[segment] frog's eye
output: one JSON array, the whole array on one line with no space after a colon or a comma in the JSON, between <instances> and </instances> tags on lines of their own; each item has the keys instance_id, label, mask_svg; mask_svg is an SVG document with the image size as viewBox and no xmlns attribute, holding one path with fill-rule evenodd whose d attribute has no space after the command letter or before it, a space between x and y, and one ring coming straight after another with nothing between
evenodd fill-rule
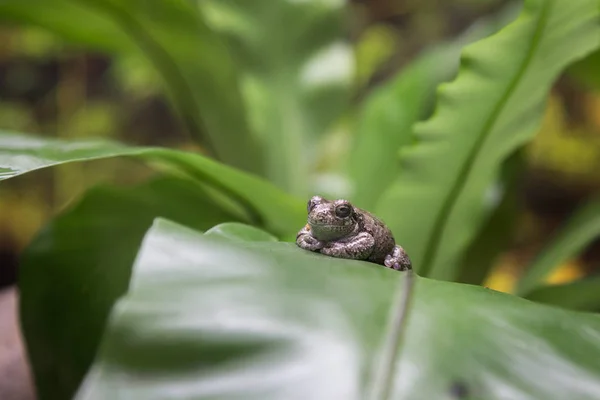
<instances>
[{"instance_id":1,"label":"frog's eye","mask_svg":"<svg viewBox=\"0 0 600 400\"><path fill-rule=\"evenodd\" d=\"M351 215L352 211L351 207L349 205L343 204L342 205L338 205L335 209L335 215L341 218L345 218Z\"/></svg>"},{"instance_id":2,"label":"frog's eye","mask_svg":"<svg viewBox=\"0 0 600 400\"><path fill-rule=\"evenodd\" d=\"M307 211L310 212L314 206L315 205L312 199L310 199L307 204Z\"/></svg>"}]
</instances>

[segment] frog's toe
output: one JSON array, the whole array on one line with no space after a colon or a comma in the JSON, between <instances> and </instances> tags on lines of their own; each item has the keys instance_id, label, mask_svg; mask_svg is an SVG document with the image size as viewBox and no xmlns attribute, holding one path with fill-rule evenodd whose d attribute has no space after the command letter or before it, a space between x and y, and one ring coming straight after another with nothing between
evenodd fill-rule
<instances>
[{"instance_id":1,"label":"frog's toe","mask_svg":"<svg viewBox=\"0 0 600 400\"><path fill-rule=\"evenodd\" d=\"M410 270L412 266L403 264L397 261L393 261L393 262L386 263L386 266L389 268L399 271L403 271Z\"/></svg>"},{"instance_id":2,"label":"frog's toe","mask_svg":"<svg viewBox=\"0 0 600 400\"><path fill-rule=\"evenodd\" d=\"M389 254L385 257L384 264L387 267L395 270L402 271L408 270L412 269L411 263L405 252L401 252L400 254Z\"/></svg>"},{"instance_id":3,"label":"frog's toe","mask_svg":"<svg viewBox=\"0 0 600 400\"><path fill-rule=\"evenodd\" d=\"M395 258L390 255L387 255L384 261L384 265L389 268L396 270L399 270L399 264Z\"/></svg>"}]
</instances>

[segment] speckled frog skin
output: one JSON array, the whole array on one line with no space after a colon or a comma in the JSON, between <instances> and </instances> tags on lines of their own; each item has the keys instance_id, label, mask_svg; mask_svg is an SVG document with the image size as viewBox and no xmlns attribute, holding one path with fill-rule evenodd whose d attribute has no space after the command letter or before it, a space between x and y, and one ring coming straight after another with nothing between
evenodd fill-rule
<instances>
[{"instance_id":1,"label":"speckled frog skin","mask_svg":"<svg viewBox=\"0 0 600 400\"><path fill-rule=\"evenodd\" d=\"M346 200L341 200L330 201L319 196L314 196L309 200L307 208L308 214L308 224L297 234L296 243L301 248L334 257L351 259L364 260L384 265L395 270L405 270L412 269L411 262L405 251L399 246L395 244L395 240L391 232L383 222L368 212L354 206Z\"/></svg>"}]
</instances>

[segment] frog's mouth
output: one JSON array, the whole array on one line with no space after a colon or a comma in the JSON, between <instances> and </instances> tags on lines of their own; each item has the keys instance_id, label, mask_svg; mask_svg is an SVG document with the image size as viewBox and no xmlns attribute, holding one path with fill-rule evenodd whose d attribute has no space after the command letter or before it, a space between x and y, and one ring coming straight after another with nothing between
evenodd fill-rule
<instances>
[{"instance_id":1,"label":"frog's mouth","mask_svg":"<svg viewBox=\"0 0 600 400\"><path fill-rule=\"evenodd\" d=\"M353 231L353 227L350 225L339 225L323 223L314 223L308 220L308 226L310 230L312 235L319 240L329 241L344 237L348 235Z\"/></svg>"}]
</instances>

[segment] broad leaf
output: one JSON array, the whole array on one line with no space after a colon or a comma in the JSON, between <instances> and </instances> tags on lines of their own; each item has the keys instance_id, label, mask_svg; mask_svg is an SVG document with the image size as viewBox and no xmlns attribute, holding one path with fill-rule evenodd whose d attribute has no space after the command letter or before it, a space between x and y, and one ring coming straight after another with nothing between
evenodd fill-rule
<instances>
[{"instance_id":1,"label":"broad leaf","mask_svg":"<svg viewBox=\"0 0 600 400\"><path fill-rule=\"evenodd\" d=\"M121 156L136 157L158 167L179 175L185 175L223 194L230 202L234 202L238 209L244 210L257 225L264 227L270 232L283 236L293 235L306 221L304 202L291 197L265 181L197 154L161 148L128 147L114 142L102 140L65 141L5 132L0 132L0 181L34 170L74 161L82 161Z\"/></svg>"},{"instance_id":2,"label":"broad leaf","mask_svg":"<svg viewBox=\"0 0 600 400\"><path fill-rule=\"evenodd\" d=\"M513 4L494 18L484 20L477 23L455 41L439 45L421 55L401 71L388 83L374 90L368 97L363 105L357 120L357 126L352 151L348 165L348 171L354 187L352 199L362 208L372 209L383 192L397 177L400 170L398 155L401 148L412 141L412 125L430 112L430 104L434 96L434 89L442 82L448 80L455 75L458 68L460 52L464 45L487 36L496 31L516 14Z\"/></svg>"},{"instance_id":3,"label":"broad leaf","mask_svg":"<svg viewBox=\"0 0 600 400\"><path fill-rule=\"evenodd\" d=\"M263 141L265 147L267 174L270 180L290 193L305 197L309 196L311 175L314 171L315 159L319 153L318 140L329 126L338 118L347 104L352 74L352 56L350 46L343 42L343 28L345 19L344 2L328 0L289 1L285 0L205 0L198 2L211 27L226 37L235 57L242 77L242 92L247 106L249 119L254 131Z\"/></svg>"},{"instance_id":4,"label":"broad leaf","mask_svg":"<svg viewBox=\"0 0 600 400\"><path fill-rule=\"evenodd\" d=\"M517 285L517 292L521 295L525 295L538 286L543 285L546 278L564 262L576 256L589 244L595 239L600 237L600 199L590 201L578 210L564 225L550 242L527 269Z\"/></svg>"},{"instance_id":5,"label":"broad leaf","mask_svg":"<svg viewBox=\"0 0 600 400\"><path fill-rule=\"evenodd\" d=\"M540 121L548 91L557 76L567 65L600 47L599 9L597 0L564 1L560 0L527 0L518 19L495 35L466 47L461 58L461 66L456 80L441 87L436 111L431 119L415 128L416 145L403 152L400 177L384 195L375 211L390 225L398 240L407 250L421 274L441 279L454 279L458 273L458 260L481 226L486 215L484 201L486 192L497 177L503 161L532 138Z\"/></svg>"},{"instance_id":6,"label":"broad leaf","mask_svg":"<svg viewBox=\"0 0 600 400\"><path fill-rule=\"evenodd\" d=\"M66 39L90 48L131 55L136 54L147 59L165 83L166 90L192 134L202 137L203 144L209 148L217 158L231 165L256 173L262 173L260 149L257 140L249 130L238 86L238 78L231 58L219 37L209 30L193 1L171 0L150 1L140 0L32 0L25 2L18 0L2 0L0 4L0 20L38 25Z\"/></svg>"},{"instance_id":7,"label":"broad leaf","mask_svg":"<svg viewBox=\"0 0 600 400\"><path fill-rule=\"evenodd\" d=\"M463 397L482 399L587 399L600 397L600 319L596 315L567 311L538 304L483 288L414 277L413 297L405 303L408 275L370 263L332 258L301 250L291 243L261 242L259 232L238 233L235 241L213 238L160 219L148 233L137 259L129 293L115 305L98 356L76 399L278 399L343 399L380 398L447 399Z\"/></svg>"},{"instance_id":8,"label":"broad leaf","mask_svg":"<svg viewBox=\"0 0 600 400\"><path fill-rule=\"evenodd\" d=\"M191 227L203 230L221 222L240 220L237 216L222 211L204 191L184 180L174 179L162 179L125 189L111 188L96 188L91 190L71 209L60 215L44 228L25 251L20 269L21 320L37 388L43 398L62 399L71 398L91 364L103 332L105 321L116 299L127 291L134 259L145 233L157 216L170 218Z\"/></svg>"}]
</instances>

